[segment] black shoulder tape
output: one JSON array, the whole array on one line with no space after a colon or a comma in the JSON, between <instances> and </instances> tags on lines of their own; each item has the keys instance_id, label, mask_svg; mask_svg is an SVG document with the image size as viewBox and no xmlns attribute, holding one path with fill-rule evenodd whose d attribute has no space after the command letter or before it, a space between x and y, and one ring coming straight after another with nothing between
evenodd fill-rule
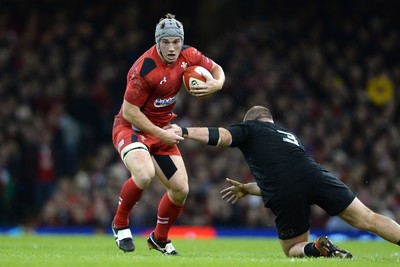
<instances>
[{"instance_id":1,"label":"black shoulder tape","mask_svg":"<svg viewBox=\"0 0 400 267\"><path fill-rule=\"evenodd\" d=\"M187 49L192 47L188 45L183 45L182 47L182 51L186 50Z\"/></svg>"},{"instance_id":2,"label":"black shoulder tape","mask_svg":"<svg viewBox=\"0 0 400 267\"><path fill-rule=\"evenodd\" d=\"M145 58L141 69L140 72L140 76L143 77L145 76L154 69L156 68L156 65L154 60L150 58Z\"/></svg>"}]
</instances>

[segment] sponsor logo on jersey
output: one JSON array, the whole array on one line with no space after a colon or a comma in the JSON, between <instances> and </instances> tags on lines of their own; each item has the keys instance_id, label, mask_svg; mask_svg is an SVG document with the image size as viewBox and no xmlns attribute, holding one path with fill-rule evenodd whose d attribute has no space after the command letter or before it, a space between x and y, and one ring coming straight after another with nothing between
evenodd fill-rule
<instances>
[{"instance_id":1,"label":"sponsor logo on jersey","mask_svg":"<svg viewBox=\"0 0 400 267\"><path fill-rule=\"evenodd\" d=\"M167 99L156 99L154 102L154 106L157 107L164 107L172 104L176 102L177 98L178 95L176 95L172 97Z\"/></svg>"},{"instance_id":2,"label":"sponsor logo on jersey","mask_svg":"<svg viewBox=\"0 0 400 267\"><path fill-rule=\"evenodd\" d=\"M181 65L182 68L185 69L187 68L187 62L182 62Z\"/></svg>"}]
</instances>

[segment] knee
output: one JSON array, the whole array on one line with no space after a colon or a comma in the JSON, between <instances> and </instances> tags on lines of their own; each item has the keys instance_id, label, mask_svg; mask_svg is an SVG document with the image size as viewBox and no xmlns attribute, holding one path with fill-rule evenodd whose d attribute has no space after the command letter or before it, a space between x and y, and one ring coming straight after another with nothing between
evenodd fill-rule
<instances>
[{"instance_id":1,"label":"knee","mask_svg":"<svg viewBox=\"0 0 400 267\"><path fill-rule=\"evenodd\" d=\"M174 202L177 204L182 204L184 203L189 192L189 188L188 183L181 183L183 184L176 185L170 188L169 193L169 194L173 201Z\"/></svg>"},{"instance_id":2,"label":"knee","mask_svg":"<svg viewBox=\"0 0 400 267\"><path fill-rule=\"evenodd\" d=\"M133 179L137 186L138 186L144 189L145 188L147 188L150 183L152 179L155 175L155 172L154 168L148 168L142 167L144 168L133 170L131 170L132 179Z\"/></svg>"},{"instance_id":3,"label":"knee","mask_svg":"<svg viewBox=\"0 0 400 267\"><path fill-rule=\"evenodd\" d=\"M147 188L151 181L151 180L152 179L147 176L133 176L132 174L132 179L133 179L136 185L143 189Z\"/></svg>"},{"instance_id":4,"label":"knee","mask_svg":"<svg viewBox=\"0 0 400 267\"><path fill-rule=\"evenodd\" d=\"M299 242L301 243L292 244L285 246L282 247L284 253L286 257L291 257L289 258L298 257L303 257L303 251L302 249L305 244L303 243L305 242Z\"/></svg>"}]
</instances>

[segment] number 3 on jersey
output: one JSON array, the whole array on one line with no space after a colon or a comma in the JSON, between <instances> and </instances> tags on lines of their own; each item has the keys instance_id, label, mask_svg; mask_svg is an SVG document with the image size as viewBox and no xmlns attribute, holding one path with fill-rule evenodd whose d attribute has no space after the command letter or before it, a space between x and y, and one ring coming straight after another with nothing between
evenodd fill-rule
<instances>
[{"instance_id":1,"label":"number 3 on jersey","mask_svg":"<svg viewBox=\"0 0 400 267\"><path fill-rule=\"evenodd\" d=\"M295 136L292 134L284 131L276 130L280 133L286 135L283 139L285 142L289 142L294 144L298 146L299 146L299 143Z\"/></svg>"}]
</instances>

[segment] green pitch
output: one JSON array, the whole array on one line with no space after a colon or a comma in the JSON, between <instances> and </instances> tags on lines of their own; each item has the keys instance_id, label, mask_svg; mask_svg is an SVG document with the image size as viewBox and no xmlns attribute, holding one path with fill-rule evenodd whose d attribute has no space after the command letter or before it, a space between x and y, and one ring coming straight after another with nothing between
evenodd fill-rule
<instances>
[{"instance_id":1,"label":"green pitch","mask_svg":"<svg viewBox=\"0 0 400 267\"><path fill-rule=\"evenodd\" d=\"M174 240L174 246L181 253L180 257L163 256L158 252L147 248L146 239L142 237L135 237L136 251L132 253L124 253L117 248L112 237L107 235L83 236L48 236L26 235L13 237L0 235L0 266L25 267L61 266L70 267L90 266L95 267L148 266L155 267L160 266L167 267L184 266L203 267L270 266L278 267L297 266L343 266L347 267L356 266L368 267L383 266L400 266L400 247L382 241L358 241L334 242L339 246L352 252L355 258L350 260L342 259L312 258L294 259L286 258L281 250L278 239L263 239L223 238L207 240L198 240L178 239Z\"/></svg>"}]
</instances>

